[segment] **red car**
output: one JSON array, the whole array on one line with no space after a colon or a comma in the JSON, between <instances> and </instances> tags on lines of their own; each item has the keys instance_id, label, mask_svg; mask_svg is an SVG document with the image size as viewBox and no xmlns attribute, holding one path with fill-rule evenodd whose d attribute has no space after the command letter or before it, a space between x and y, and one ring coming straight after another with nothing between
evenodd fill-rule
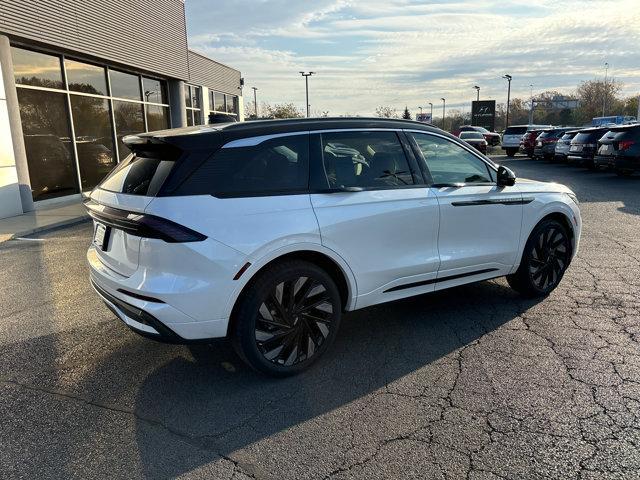
<instances>
[{"instance_id":1,"label":"red car","mask_svg":"<svg viewBox=\"0 0 640 480\"><path fill-rule=\"evenodd\" d=\"M536 143L536 140L538 137L544 130L528 130L524 135L521 141L520 148L529 158L534 158L534 151Z\"/></svg>"},{"instance_id":2,"label":"red car","mask_svg":"<svg viewBox=\"0 0 640 480\"><path fill-rule=\"evenodd\" d=\"M487 147L488 143L485 139L481 132L473 131L463 131L459 133L459 138L480 151L481 153L486 154L487 152Z\"/></svg>"}]
</instances>

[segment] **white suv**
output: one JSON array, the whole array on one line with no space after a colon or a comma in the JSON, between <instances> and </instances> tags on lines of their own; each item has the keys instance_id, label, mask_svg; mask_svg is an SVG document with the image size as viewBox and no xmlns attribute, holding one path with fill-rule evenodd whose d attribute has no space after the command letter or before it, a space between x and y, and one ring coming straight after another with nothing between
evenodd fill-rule
<instances>
[{"instance_id":1,"label":"white suv","mask_svg":"<svg viewBox=\"0 0 640 480\"><path fill-rule=\"evenodd\" d=\"M582 225L575 195L560 184L517 180L511 170L499 167L457 138L419 122L377 119L312 119L239 123L156 132L124 138L132 152L92 193L86 205L95 223L94 240L88 252L92 285L115 314L136 332L156 339L181 343L230 336L240 356L257 370L274 375L290 375L307 367L325 352L337 334L342 312L504 275L512 287L526 295L546 295L557 286L577 250Z\"/></svg>"},{"instance_id":2,"label":"white suv","mask_svg":"<svg viewBox=\"0 0 640 480\"><path fill-rule=\"evenodd\" d=\"M503 133L502 141L502 145L501 147L509 157L514 157L516 153L520 150L521 144L524 134L531 130L549 128L553 127L550 125L516 125L512 126L508 126Z\"/></svg>"}]
</instances>

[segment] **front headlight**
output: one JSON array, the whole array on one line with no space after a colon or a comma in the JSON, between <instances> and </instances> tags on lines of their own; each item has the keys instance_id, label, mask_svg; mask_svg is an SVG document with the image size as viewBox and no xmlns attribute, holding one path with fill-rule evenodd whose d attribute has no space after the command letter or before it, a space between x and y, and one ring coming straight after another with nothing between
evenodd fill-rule
<instances>
[{"instance_id":1,"label":"front headlight","mask_svg":"<svg viewBox=\"0 0 640 480\"><path fill-rule=\"evenodd\" d=\"M579 202L576 195L573 193L566 193L567 196L577 205L579 205Z\"/></svg>"}]
</instances>

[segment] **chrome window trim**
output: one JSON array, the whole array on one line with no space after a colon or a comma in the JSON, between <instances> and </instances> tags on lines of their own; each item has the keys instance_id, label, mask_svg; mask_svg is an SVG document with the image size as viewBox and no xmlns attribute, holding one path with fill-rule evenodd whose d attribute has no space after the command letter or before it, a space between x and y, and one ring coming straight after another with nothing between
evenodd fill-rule
<instances>
[{"instance_id":1,"label":"chrome window trim","mask_svg":"<svg viewBox=\"0 0 640 480\"><path fill-rule=\"evenodd\" d=\"M497 173L498 168L495 164L482 156L478 152L474 151L471 147L454 142L448 137L444 135L428 131L418 130L404 129L403 131L406 133L419 133L423 134L430 135L442 138L454 144L459 146L463 149L470 153L474 156L482 161L486 165Z\"/></svg>"}]
</instances>

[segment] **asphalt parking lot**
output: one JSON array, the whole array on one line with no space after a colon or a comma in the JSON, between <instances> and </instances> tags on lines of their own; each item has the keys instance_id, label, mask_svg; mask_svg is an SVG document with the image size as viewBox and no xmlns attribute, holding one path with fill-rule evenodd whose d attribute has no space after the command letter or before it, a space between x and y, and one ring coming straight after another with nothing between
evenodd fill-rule
<instances>
[{"instance_id":1,"label":"asphalt parking lot","mask_svg":"<svg viewBox=\"0 0 640 480\"><path fill-rule=\"evenodd\" d=\"M569 479L640 478L640 176L629 178L518 158L495 157L521 176L567 183L580 198L584 222L581 250L558 289L544 301L523 300L501 279L367 309L347 315L337 341L329 356L306 374L283 380L268 379L247 369L224 341L191 347L159 344L132 334L103 306L88 284L84 255L92 229L86 224L0 245L0 478L104 478L167 477L232 479L369 478Z\"/></svg>"}]
</instances>

